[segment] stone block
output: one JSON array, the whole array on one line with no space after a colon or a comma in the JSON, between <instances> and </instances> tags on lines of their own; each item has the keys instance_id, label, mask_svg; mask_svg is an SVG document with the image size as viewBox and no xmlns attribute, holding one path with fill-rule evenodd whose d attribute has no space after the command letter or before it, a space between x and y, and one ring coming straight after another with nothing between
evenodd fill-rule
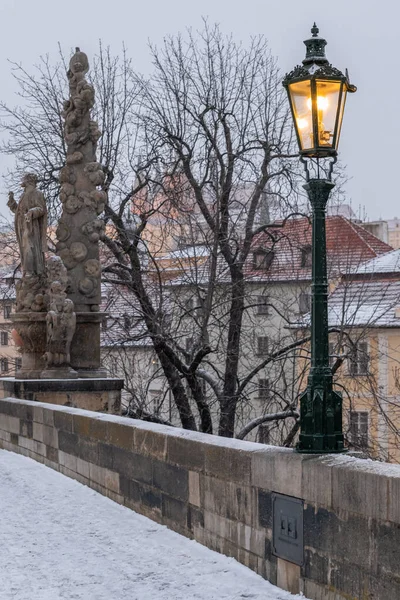
<instances>
[{"instance_id":1,"label":"stone block","mask_svg":"<svg viewBox=\"0 0 400 600\"><path fill-rule=\"evenodd\" d=\"M119 484L121 494L136 505L143 505L157 512L161 515L161 507L162 503L161 498L161 492L151 487L126 478L121 474Z\"/></svg>"},{"instance_id":2,"label":"stone block","mask_svg":"<svg viewBox=\"0 0 400 600\"><path fill-rule=\"evenodd\" d=\"M10 433L20 434L20 420L19 418L4 414L0 414L0 429L7 431Z\"/></svg>"},{"instance_id":3,"label":"stone block","mask_svg":"<svg viewBox=\"0 0 400 600\"><path fill-rule=\"evenodd\" d=\"M113 469L113 447L107 444L98 441L98 465L106 468Z\"/></svg>"},{"instance_id":4,"label":"stone block","mask_svg":"<svg viewBox=\"0 0 400 600\"><path fill-rule=\"evenodd\" d=\"M5 441L10 442L11 438L11 434L8 432L1 430L0 431L0 439ZM17 438L18 440L18 435Z\"/></svg>"},{"instance_id":5,"label":"stone block","mask_svg":"<svg viewBox=\"0 0 400 600\"><path fill-rule=\"evenodd\" d=\"M163 493L162 494L162 516L177 525L181 528L186 529L188 528L188 506L186 503L171 497Z\"/></svg>"},{"instance_id":6,"label":"stone block","mask_svg":"<svg viewBox=\"0 0 400 600\"><path fill-rule=\"evenodd\" d=\"M205 464L205 446L202 442L184 437L171 436L167 436L167 458L168 462L193 471L203 472Z\"/></svg>"},{"instance_id":7,"label":"stone block","mask_svg":"<svg viewBox=\"0 0 400 600\"><path fill-rule=\"evenodd\" d=\"M400 524L382 523L377 528L376 532L377 556L377 561L381 575L385 578L389 576L395 579L396 577L400 585Z\"/></svg>"},{"instance_id":8,"label":"stone block","mask_svg":"<svg viewBox=\"0 0 400 600\"><path fill-rule=\"evenodd\" d=\"M38 454L44 457L46 457L46 445L41 442L34 440L34 451Z\"/></svg>"},{"instance_id":9,"label":"stone block","mask_svg":"<svg viewBox=\"0 0 400 600\"><path fill-rule=\"evenodd\" d=\"M20 419L20 435L24 437L31 438L33 437L33 422L22 419Z\"/></svg>"},{"instance_id":10,"label":"stone block","mask_svg":"<svg viewBox=\"0 0 400 600\"><path fill-rule=\"evenodd\" d=\"M87 479L90 479L90 463L80 458L76 458L76 469L77 473L78 473Z\"/></svg>"},{"instance_id":11,"label":"stone block","mask_svg":"<svg viewBox=\"0 0 400 600\"><path fill-rule=\"evenodd\" d=\"M300 591L300 567L283 559L278 558L277 563L277 586L283 589L288 591L293 594L298 594Z\"/></svg>"},{"instance_id":12,"label":"stone block","mask_svg":"<svg viewBox=\"0 0 400 600\"><path fill-rule=\"evenodd\" d=\"M225 480L221 480L214 477L200 475L201 499L201 505L208 511L241 521L246 524L252 526L257 526L256 515L256 492L249 487L236 484Z\"/></svg>"},{"instance_id":13,"label":"stone block","mask_svg":"<svg viewBox=\"0 0 400 600\"><path fill-rule=\"evenodd\" d=\"M44 409L41 407L33 407L33 421L37 423L43 423L44 421Z\"/></svg>"},{"instance_id":14,"label":"stone block","mask_svg":"<svg viewBox=\"0 0 400 600\"><path fill-rule=\"evenodd\" d=\"M388 480L385 476L370 472L366 469L359 469L351 464L345 464L333 465L332 470L332 506L335 511L347 511L378 519L386 518L388 503Z\"/></svg>"},{"instance_id":15,"label":"stone block","mask_svg":"<svg viewBox=\"0 0 400 600\"><path fill-rule=\"evenodd\" d=\"M246 485L250 484L251 478L251 454L245 451L223 446L208 444L204 444L205 458L205 470L206 474L219 478Z\"/></svg>"},{"instance_id":16,"label":"stone block","mask_svg":"<svg viewBox=\"0 0 400 600\"><path fill-rule=\"evenodd\" d=\"M194 529L199 527L204 528L204 515L203 511L193 506L189 506L188 509L187 525L189 530L194 531Z\"/></svg>"},{"instance_id":17,"label":"stone block","mask_svg":"<svg viewBox=\"0 0 400 600\"><path fill-rule=\"evenodd\" d=\"M328 585L329 559L329 552L327 556L306 548L304 551L304 564L301 570L302 575L304 578L312 580L321 584L322 585Z\"/></svg>"},{"instance_id":18,"label":"stone block","mask_svg":"<svg viewBox=\"0 0 400 600\"><path fill-rule=\"evenodd\" d=\"M46 458L49 462L50 461L55 464L58 464L59 457L58 456L58 451L57 449L50 446L46 446Z\"/></svg>"},{"instance_id":19,"label":"stone block","mask_svg":"<svg viewBox=\"0 0 400 600\"><path fill-rule=\"evenodd\" d=\"M201 506L200 491L200 476L198 472L190 471L189 470L188 477L189 493L188 500L191 505L199 507Z\"/></svg>"},{"instance_id":20,"label":"stone block","mask_svg":"<svg viewBox=\"0 0 400 600\"><path fill-rule=\"evenodd\" d=\"M388 477L388 500L387 519L393 523L400 524L400 478L394 477Z\"/></svg>"},{"instance_id":21,"label":"stone block","mask_svg":"<svg viewBox=\"0 0 400 600\"><path fill-rule=\"evenodd\" d=\"M133 450L134 442L134 430L133 426L129 425L125 425L118 423L111 422L107 422L107 435L106 439L107 443L129 451Z\"/></svg>"},{"instance_id":22,"label":"stone block","mask_svg":"<svg viewBox=\"0 0 400 600\"><path fill-rule=\"evenodd\" d=\"M112 491L109 489L107 489L106 492L106 496L110 499L119 504L123 505L124 503L124 497L121 495Z\"/></svg>"},{"instance_id":23,"label":"stone block","mask_svg":"<svg viewBox=\"0 0 400 600\"><path fill-rule=\"evenodd\" d=\"M186 502L188 501L189 484L188 483L188 471L182 468L155 460L153 463L153 485L167 495Z\"/></svg>"},{"instance_id":24,"label":"stone block","mask_svg":"<svg viewBox=\"0 0 400 600\"><path fill-rule=\"evenodd\" d=\"M43 425L43 430L42 428L43 434L43 443L54 448L58 448L58 430L53 427L47 426L48 425Z\"/></svg>"},{"instance_id":25,"label":"stone block","mask_svg":"<svg viewBox=\"0 0 400 600\"><path fill-rule=\"evenodd\" d=\"M269 492L262 490L258 490L258 505L259 525L265 528L272 529L273 521L272 496L271 492Z\"/></svg>"},{"instance_id":26,"label":"stone block","mask_svg":"<svg viewBox=\"0 0 400 600\"><path fill-rule=\"evenodd\" d=\"M10 440L11 444L13 444L17 446L19 445L19 438L18 434L12 433L10 433Z\"/></svg>"},{"instance_id":27,"label":"stone block","mask_svg":"<svg viewBox=\"0 0 400 600\"><path fill-rule=\"evenodd\" d=\"M43 442L44 442L43 435L43 424L33 422L33 431L32 436L27 436L30 437L34 437L32 438L38 441Z\"/></svg>"},{"instance_id":28,"label":"stone block","mask_svg":"<svg viewBox=\"0 0 400 600\"><path fill-rule=\"evenodd\" d=\"M252 454L251 477L251 484L262 489L276 492L300 498L302 493L302 455L295 452L280 448L272 450L263 450Z\"/></svg>"},{"instance_id":29,"label":"stone block","mask_svg":"<svg viewBox=\"0 0 400 600\"><path fill-rule=\"evenodd\" d=\"M59 453L59 464L67 469L72 472L77 473L77 457L60 450Z\"/></svg>"},{"instance_id":30,"label":"stone block","mask_svg":"<svg viewBox=\"0 0 400 600\"><path fill-rule=\"evenodd\" d=\"M134 450L139 454L146 455L161 460L165 460L167 455L167 437L165 434L154 431L150 431L145 429L134 428Z\"/></svg>"},{"instance_id":31,"label":"stone block","mask_svg":"<svg viewBox=\"0 0 400 600\"><path fill-rule=\"evenodd\" d=\"M20 447L25 448L31 452L35 452L36 444L37 443L35 440L23 437L20 437L18 442Z\"/></svg>"},{"instance_id":32,"label":"stone block","mask_svg":"<svg viewBox=\"0 0 400 600\"><path fill-rule=\"evenodd\" d=\"M356 569L367 569L372 568L371 557L371 551L374 545L372 541L372 533L370 527L370 519L353 513L341 511L339 516L333 512L323 508L317 508L311 505L306 505L303 515L304 529L304 546L320 556L327 556L340 562L343 556L350 557L346 559L352 563ZM317 581L322 584L327 582L321 574L321 580ZM318 559L314 554L313 559L315 563Z\"/></svg>"},{"instance_id":33,"label":"stone block","mask_svg":"<svg viewBox=\"0 0 400 600\"><path fill-rule=\"evenodd\" d=\"M50 460L52 459L46 458L45 458L44 461L44 465L54 470L59 471L59 464L55 461ZM53 448L52 450L54 450Z\"/></svg>"},{"instance_id":34,"label":"stone block","mask_svg":"<svg viewBox=\"0 0 400 600\"><path fill-rule=\"evenodd\" d=\"M89 464L89 477L91 482L94 482L100 485L105 489L109 489L113 492L118 493L120 492L119 481L119 474L117 473L90 463Z\"/></svg>"},{"instance_id":35,"label":"stone block","mask_svg":"<svg viewBox=\"0 0 400 600\"><path fill-rule=\"evenodd\" d=\"M133 479L142 483L151 484L153 479L153 460L149 457L140 455L115 446L110 446L112 449L113 460L112 464L114 470L123 475L129 479Z\"/></svg>"},{"instance_id":36,"label":"stone block","mask_svg":"<svg viewBox=\"0 0 400 600\"><path fill-rule=\"evenodd\" d=\"M54 427L54 411L46 408L42 408L43 420L43 424L52 427Z\"/></svg>"},{"instance_id":37,"label":"stone block","mask_svg":"<svg viewBox=\"0 0 400 600\"><path fill-rule=\"evenodd\" d=\"M60 428L58 434L59 445L59 449L64 452L73 455L78 456L78 449L79 439L78 435L66 431ZM72 427L72 420L71 425Z\"/></svg>"},{"instance_id":38,"label":"stone block","mask_svg":"<svg viewBox=\"0 0 400 600\"><path fill-rule=\"evenodd\" d=\"M105 488L106 486L105 479L106 469L103 468L91 463L89 463L89 477L90 481L100 485Z\"/></svg>"},{"instance_id":39,"label":"stone block","mask_svg":"<svg viewBox=\"0 0 400 600\"><path fill-rule=\"evenodd\" d=\"M89 429L89 437L94 440L105 442L107 435L107 422L103 420L99 417L94 417L92 416L90 420Z\"/></svg>"},{"instance_id":40,"label":"stone block","mask_svg":"<svg viewBox=\"0 0 400 600\"><path fill-rule=\"evenodd\" d=\"M90 425L92 418L88 416L74 414L72 415L73 425L73 432L80 436L84 436L89 439L90 435Z\"/></svg>"},{"instance_id":41,"label":"stone block","mask_svg":"<svg viewBox=\"0 0 400 600\"><path fill-rule=\"evenodd\" d=\"M328 508L332 508L332 457L314 457L304 456L302 462L302 480L301 497L307 502L313 503Z\"/></svg>"},{"instance_id":42,"label":"stone block","mask_svg":"<svg viewBox=\"0 0 400 600\"><path fill-rule=\"evenodd\" d=\"M73 429L73 414L60 411L61 410L54 410L53 414L54 422L54 426L60 431L72 433Z\"/></svg>"}]
</instances>

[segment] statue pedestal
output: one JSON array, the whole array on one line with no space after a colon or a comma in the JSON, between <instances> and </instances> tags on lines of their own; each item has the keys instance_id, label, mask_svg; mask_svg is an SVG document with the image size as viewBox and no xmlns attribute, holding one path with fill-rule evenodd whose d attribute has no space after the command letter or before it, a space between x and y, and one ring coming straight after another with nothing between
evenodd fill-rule
<instances>
[{"instance_id":1,"label":"statue pedestal","mask_svg":"<svg viewBox=\"0 0 400 600\"><path fill-rule=\"evenodd\" d=\"M123 380L110 378L82 379L30 379L0 378L0 398L11 397L79 408L99 412L104 412L112 414L120 414L121 404L121 391L123 387Z\"/></svg>"},{"instance_id":2,"label":"statue pedestal","mask_svg":"<svg viewBox=\"0 0 400 600\"><path fill-rule=\"evenodd\" d=\"M16 374L17 379L33 379L40 378L42 372L46 366L45 358L46 346L46 312L18 312L10 315L15 329L20 339L23 351L21 355L22 361L21 369Z\"/></svg>"}]
</instances>

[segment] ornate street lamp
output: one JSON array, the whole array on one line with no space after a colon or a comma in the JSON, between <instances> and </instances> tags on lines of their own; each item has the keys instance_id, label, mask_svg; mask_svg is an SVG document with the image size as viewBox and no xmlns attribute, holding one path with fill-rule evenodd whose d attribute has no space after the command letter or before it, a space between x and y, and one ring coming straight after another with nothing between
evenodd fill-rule
<instances>
[{"instance_id":1,"label":"ornate street lamp","mask_svg":"<svg viewBox=\"0 0 400 600\"><path fill-rule=\"evenodd\" d=\"M305 186L312 208L312 300L311 323L311 365L307 389L300 397L300 433L297 451L305 453L345 452L342 428L342 395L333 390L332 373L329 363L328 318L328 287L326 261L326 235L325 228L326 206L331 191L334 185L331 180L333 166L337 159L337 151L347 92L356 92L356 87L351 85L347 75L330 65L325 55L326 40L318 36L319 30L315 24L311 29L312 37L304 42L306 46L306 56L302 64L285 76L283 84L287 90L298 142L301 159L305 167L307 182ZM318 178L310 178L310 168L315 167ZM320 178L321 169L324 173L327 165L326 178Z\"/></svg>"}]
</instances>

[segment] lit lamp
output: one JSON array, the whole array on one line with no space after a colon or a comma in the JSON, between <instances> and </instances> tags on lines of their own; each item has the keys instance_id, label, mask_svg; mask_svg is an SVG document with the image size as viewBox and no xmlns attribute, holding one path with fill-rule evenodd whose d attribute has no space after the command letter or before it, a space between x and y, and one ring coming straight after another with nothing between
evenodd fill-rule
<instances>
[{"instance_id":1,"label":"lit lamp","mask_svg":"<svg viewBox=\"0 0 400 600\"><path fill-rule=\"evenodd\" d=\"M356 87L350 84L348 76L330 65L325 55L326 40L317 36L319 31L315 23L311 31L313 36L304 42L307 48L306 57L303 61L302 66L298 66L284 78L283 84L287 90L297 136L300 152L303 157L318 158L335 157L337 152L347 92L356 92Z\"/></svg>"},{"instance_id":2,"label":"lit lamp","mask_svg":"<svg viewBox=\"0 0 400 600\"><path fill-rule=\"evenodd\" d=\"M300 397L300 432L297 450L304 453L328 453L345 451L342 424L342 398L340 393L333 390L333 379L329 361L328 304L328 288L326 258L326 232L325 228L326 206L331 191L334 186L331 180L332 169L337 157L337 152L347 92L356 92L356 87L350 84L348 76L329 64L325 54L326 40L318 36L319 31L315 23L311 31L312 37L304 42L307 50L303 64L285 76L283 84L287 90L302 162L305 166L307 181L305 186L312 208L312 299L311 322L311 364L307 388ZM331 159L326 178L320 178L320 159ZM307 159L317 166L318 178L310 179Z\"/></svg>"}]
</instances>

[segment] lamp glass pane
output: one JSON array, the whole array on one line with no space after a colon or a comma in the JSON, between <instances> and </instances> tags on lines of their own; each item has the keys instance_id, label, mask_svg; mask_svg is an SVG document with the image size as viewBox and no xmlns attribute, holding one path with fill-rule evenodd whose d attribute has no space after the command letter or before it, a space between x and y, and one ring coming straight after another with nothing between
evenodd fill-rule
<instances>
[{"instance_id":1,"label":"lamp glass pane","mask_svg":"<svg viewBox=\"0 0 400 600\"><path fill-rule=\"evenodd\" d=\"M339 112L339 116L337 125L336 140L335 145L337 150L338 148L342 123L345 105L346 101L347 89L345 85L343 85L342 95L341 98Z\"/></svg>"},{"instance_id":2,"label":"lamp glass pane","mask_svg":"<svg viewBox=\"0 0 400 600\"><path fill-rule=\"evenodd\" d=\"M342 85L341 81L324 81L316 80L316 87L317 98L316 102L318 131L318 147L332 148L335 141L335 132L336 118L338 113L339 107L340 90Z\"/></svg>"},{"instance_id":3,"label":"lamp glass pane","mask_svg":"<svg viewBox=\"0 0 400 600\"><path fill-rule=\"evenodd\" d=\"M296 128L300 142L301 150L305 150L313 148L313 131L312 122L311 99L311 89L310 80L303 81L289 84L289 92L291 99L292 106L295 123Z\"/></svg>"}]
</instances>

